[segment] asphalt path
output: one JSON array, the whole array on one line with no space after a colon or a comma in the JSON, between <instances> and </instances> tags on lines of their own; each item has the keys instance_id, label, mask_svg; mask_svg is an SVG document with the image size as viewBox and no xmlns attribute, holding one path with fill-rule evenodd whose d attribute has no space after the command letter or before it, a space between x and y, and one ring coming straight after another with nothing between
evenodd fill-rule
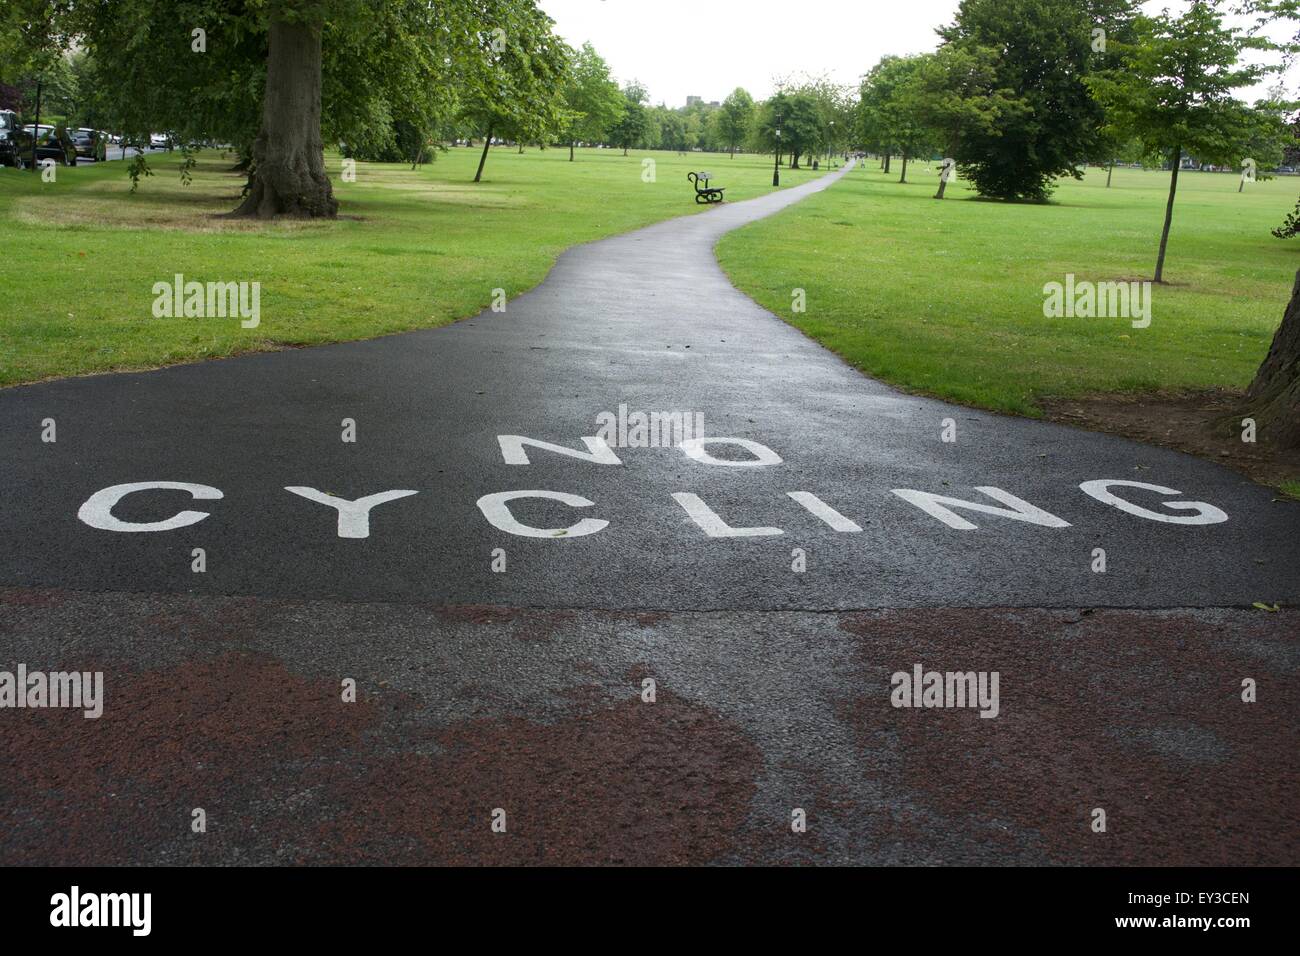
<instances>
[{"instance_id":1,"label":"asphalt path","mask_svg":"<svg viewBox=\"0 0 1300 956\"><path fill-rule=\"evenodd\" d=\"M909 397L865 378L733 289L711 255L719 235L835 182L834 176L570 250L534 291L451 327L372 340L0 391L0 668L103 674L102 716L55 708L0 709L0 863L436 863L1297 864L1300 779L1300 654L1296 549L1299 508L1218 465L1123 440ZM749 441L671 448L585 445L618 408L703 415L705 436ZM935 708L896 706L895 675L917 670L1000 677L995 705ZM347 522L318 492L349 498L410 490ZM1004 509L1015 495L1022 518L952 505L949 513L921 509L921 491ZM138 490L112 501L95 493L129 482L206 484L207 490ZM496 509L485 496L516 491L566 493L590 502L519 497ZM1101 478L1172 489L1113 486L1109 504L1078 487ZM276 289L264 286L260 334L274 334ZM512 434L577 450L607 465L499 437ZM192 520L160 532L131 524Z\"/></svg>"},{"instance_id":2,"label":"asphalt path","mask_svg":"<svg viewBox=\"0 0 1300 956\"><path fill-rule=\"evenodd\" d=\"M1216 464L1126 440L907 396L863 376L731 287L711 253L719 236L832 184L844 170L796 187L569 250L542 284L504 307L444 328L325 347L260 354L146 372L69 379L1 392L0 583L99 589L617 609L843 609L918 606L1231 606L1300 601L1300 507ZM675 447L611 447L607 465L524 444L525 464L508 462L500 436L522 436L591 454L583 441L622 408L630 415L682 412L709 437L694 457ZM197 503L185 489L126 494L108 512L114 520L149 523L196 511L209 517L169 531L104 530L78 518L94 494L116 485L156 481L205 486ZM338 510L309 496L354 499L395 491L415 492L372 507L364 537L342 537ZM917 506L923 493L1032 514L1033 520L955 506L945 515ZM260 334L274 335L277 289L262 288ZM484 496L537 490L576 498L519 498L494 509ZM1109 486L1090 496L1080 484L1097 481L1141 482L1145 487ZM191 571L194 548L206 552L206 572ZM57 426L56 442L41 440L47 419ZM355 442L344 441L345 419L355 422ZM171 280L172 265L159 262L159 281ZM142 320L154 299L140 289Z\"/></svg>"}]
</instances>

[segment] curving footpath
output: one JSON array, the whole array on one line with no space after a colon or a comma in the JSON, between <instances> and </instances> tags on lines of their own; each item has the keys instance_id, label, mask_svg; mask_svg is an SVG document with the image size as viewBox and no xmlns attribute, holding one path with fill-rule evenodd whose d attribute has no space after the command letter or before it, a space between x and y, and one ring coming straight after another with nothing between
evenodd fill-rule
<instances>
[{"instance_id":1,"label":"curving footpath","mask_svg":"<svg viewBox=\"0 0 1300 956\"><path fill-rule=\"evenodd\" d=\"M0 668L103 670L108 704L98 722L52 710L0 710L0 811L14 824L0 862L998 862L1296 864L1300 631L1300 507L1224 468L1167 449L905 395L866 378L731 287L711 253L719 236L833 184L847 169L797 187L568 250L535 290L454 326L365 341L0 391ZM1001 701L984 709L899 707L891 674L997 671ZM679 413L705 436L675 447L643 447L635 413ZM511 840L493 839L482 807L510 807ZM187 815L198 799L223 826L194 839ZM357 681L358 703L339 705L341 680ZM807 833L791 832L792 809L807 811ZM57 442L41 441L44 420L56 420ZM1109 815L1106 833L1090 826L1097 807Z\"/></svg>"}]
</instances>

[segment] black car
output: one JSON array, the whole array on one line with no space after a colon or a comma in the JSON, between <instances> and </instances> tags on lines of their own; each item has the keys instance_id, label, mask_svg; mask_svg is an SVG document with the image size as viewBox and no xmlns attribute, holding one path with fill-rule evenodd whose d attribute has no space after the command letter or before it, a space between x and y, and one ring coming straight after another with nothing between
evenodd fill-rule
<instances>
[{"instance_id":1,"label":"black car","mask_svg":"<svg viewBox=\"0 0 1300 956\"><path fill-rule=\"evenodd\" d=\"M32 157L32 135L36 136L36 147L35 152L37 161L48 160L67 166L75 166L77 161L77 152L72 138L65 127L61 126L56 127L44 124L37 126L27 124L22 127L21 159L24 164L30 165Z\"/></svg>"},{"instance_id":2,"label":"black car","mask_svg":"<svg viewBox=\"0 0 1300 956\"><path fill-rule=\"evenodd\" d=\"M30 156L30 140L25 137L19 127L16 113L6 110L0 110L0 167L23 168ZM27 157L22 156L24 142L28 149Z\"/></svg>"},{"instance_id":3,"label":"black car","mask_svg":"<svg viewBox=\"0 0 1300 956\"><path fill-rule=\"evenodd\" d=\"M71 130L70 135L74 145L75 152L77 157L85 157L97 162L105 160L108 139L107 135L97 130L85 128Z\"/></svg>"}]
</instances>

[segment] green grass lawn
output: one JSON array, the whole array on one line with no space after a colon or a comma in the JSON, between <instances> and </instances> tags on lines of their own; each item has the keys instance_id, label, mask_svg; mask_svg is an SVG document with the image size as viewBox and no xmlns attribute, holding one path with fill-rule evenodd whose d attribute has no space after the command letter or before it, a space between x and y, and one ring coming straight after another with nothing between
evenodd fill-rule
<instances>
[{"instance_id":1,"label":"green grass lawn","mask_svg":"<svg viewBox=\"0 0 1300 956\"><path fill-rule=\"evenodd\" d=\"M951 184L945 201L932 200L938 173L924 163L909 166L909 184L899 186L897 163L887 178L872 159L832 187L777 215L724 236L717 249L721 263L739 288L868 374L905 388L1000 411L1037 416L1041 398L1084 394L1245 386L1262 360L1281 319L1300 260L1300 240L1281 241L1268 233L1296 203L1300 177L1249 184L1241 195L1236 174L1182 173L1180 179L1163 285L1152 287L1152 324L1137 330L1124 318L1045 318L1043 284L1064 281L1066 272L1092 281L1151 278L1167 193L1169 173L1118 168L1108 190L1104 170L1090 170L1084 182L1063 181L1048 206L977 201L964 183ZM792 291L805 289L806 312L792 313Z\"/></svg>"},{"instance_id":2,"label":"green grass lawn","mask_svg":"<svg viewBox=\"0 0 1300 956\"><path fill-rule=\"evenodd\" d=\"M449 323L489 306L494 287L514 296L541 281L559 253L571 246L698 210L686 171L708 168L736 201L770 191L770 157L691 154L582 149L570 164L567 149L517 151L493 148L481 184L471 182L480 150L456 147L415 172L406 166L358 163L356 183L340 181L340 158L327 157L342 218L334 222L268 224L215 218L235 207L244 180L228 171L234 159L204 152L189 187L178 181L179 154L150 157L157 170L132 196L123 162L58 169L56 183L42 183L36 174L0 171L0 386L66 375L146 367L267 348L354 339ZM153 283L171 281L175 272L200 282L261 282L261 327L244 330L237 319L153 317ZM806 182L814 173L785 171L782 186ZM643 159L654 159L654 182L643 181Z\"/></svg>"}]
</instances>

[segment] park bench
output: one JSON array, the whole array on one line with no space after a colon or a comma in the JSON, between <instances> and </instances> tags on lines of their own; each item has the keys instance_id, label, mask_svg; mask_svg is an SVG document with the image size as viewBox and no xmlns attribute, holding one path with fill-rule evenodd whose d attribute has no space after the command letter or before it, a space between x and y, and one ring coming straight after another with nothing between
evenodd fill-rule
<instances>
[{"instance_id":1,"label":"park bench","mask_svg":"<svg viewBox=\"0 0 1300 956\"><path fill-rule=\"evenodd\" d=\"M709 182L711 178L711 173L702 171L698 172L688 172L688 179L694 185L696 202L700 204L719 203L723 201L723 194L725 187L710 187Z\"/></svg>"}]
</instances>

